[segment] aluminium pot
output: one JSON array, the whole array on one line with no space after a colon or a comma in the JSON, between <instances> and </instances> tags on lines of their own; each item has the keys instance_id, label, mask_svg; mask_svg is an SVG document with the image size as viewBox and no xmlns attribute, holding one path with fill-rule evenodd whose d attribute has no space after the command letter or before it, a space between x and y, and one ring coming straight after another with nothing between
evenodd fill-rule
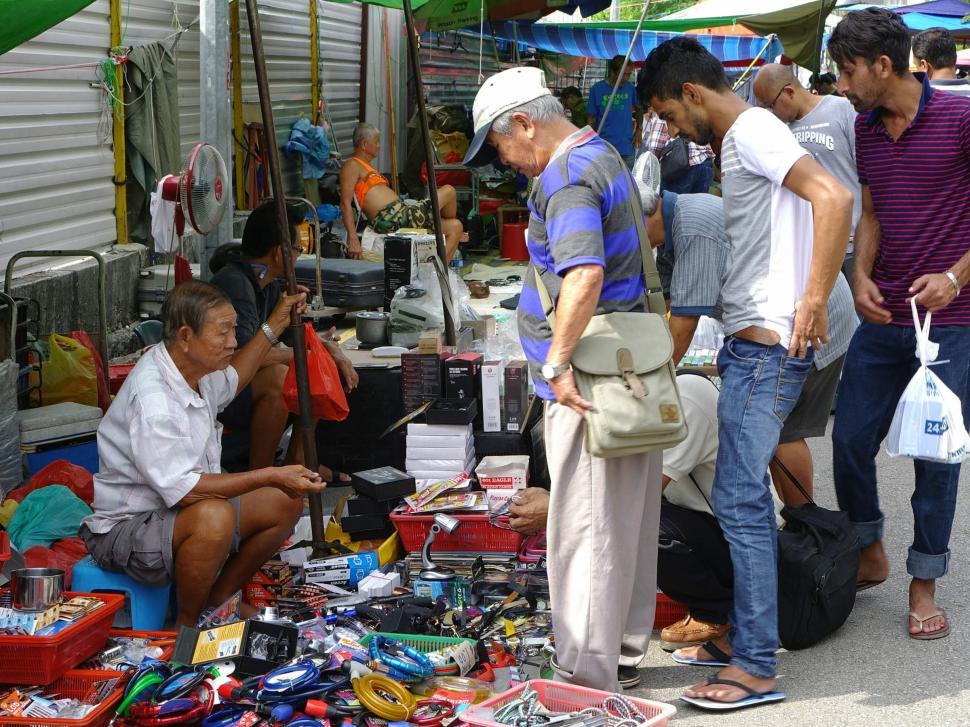
<instances>
[{"instance_id":1,"label":"aluminium pot","mask_svg":"<svg viewBox=\"0 0 970 727\"><path fill-rule=\"evenodd\" d=\"M13 608L20 611L37 612L43 611L60 600L64 588L65 570L52 568L25 568L11 571L11 592Z\"/></svg>"},{"instance_id":2,"label":"aluminium pot","mask_svg":"<svg viewBox=\"0 0 970 727\"><path fill-rule=\"evenodd\" d=\"M377 311L364 311L356 314L356 336L360 343L371 346L380 346L387 344L387 331L389 318L388 314Z\"/></svg>"}]
</instances>

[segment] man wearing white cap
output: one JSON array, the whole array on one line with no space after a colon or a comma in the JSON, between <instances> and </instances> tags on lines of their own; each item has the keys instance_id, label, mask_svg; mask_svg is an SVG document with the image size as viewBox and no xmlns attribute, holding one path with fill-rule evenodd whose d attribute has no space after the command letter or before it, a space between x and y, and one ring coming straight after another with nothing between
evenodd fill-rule
<instances>
[{"instance_id":1,"label":"man wearing white cap","mask_svg":"<svg viewBox=\"0 0 970 727\"><path fill-rule=\"evenodd\" d=\"M588 455L582 419L592 405L579 395L569 361L579 339L593 314L645 310L645 289L635 215L643 215L638 195L630 195L630 174L620 156L589 127L579 129L567 120L562 105L548 92L542 70L522 67L506 70L489 78L478 92L473 108L475 134L464 163L478 166L496 159L533 179L528 236L530 263L517 313L519 333L539 397L546 400L544 425L551 486L548 526L548 565L555 635L558 679L608 691L617 691L622 634L648 634L652 628L656 589L656 557L660 508L661 452L602 459ZM540 278L555 304L554 328L550 328L536 286Z\"/></svg>"}]
</instances>

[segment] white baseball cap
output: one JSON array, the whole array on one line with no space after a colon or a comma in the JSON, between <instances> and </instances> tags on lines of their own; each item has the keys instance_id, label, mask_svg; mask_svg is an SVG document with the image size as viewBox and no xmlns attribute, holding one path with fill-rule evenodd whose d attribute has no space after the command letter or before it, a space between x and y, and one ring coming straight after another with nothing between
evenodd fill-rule
<instances>
[{"instance_id":1,"label":"white baseball cap","mask_svg":"<svg viewBox=\"0 0 970 727\"><path fill-rule=\"evenodd\" d=\"M473 106L473 124L475 133L464 159L464 164L468 166L482 166L493 161L496 156L495 148L485 143L492 124L501 114L541 97L552 94L546 85L543 69L531 67L516 67L498 73L488 78L477 93Z\"/></svg>"}]
</instances>

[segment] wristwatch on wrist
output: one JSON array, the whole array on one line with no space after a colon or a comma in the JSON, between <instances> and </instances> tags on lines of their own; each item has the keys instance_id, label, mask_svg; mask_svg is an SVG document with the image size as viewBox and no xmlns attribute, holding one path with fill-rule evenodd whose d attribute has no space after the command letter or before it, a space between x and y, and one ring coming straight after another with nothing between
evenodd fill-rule
<instances>
[{"instance_id":1,"label":"wristwatch on wrist","mask_svg":"<svg viewBox=\"0 0 970 727\"><path fill-rule=\"evenodd\" d=\"M540 372L544 379L551 381L558 377L570 369L570 365L568 361L559 364L545 363L541 366Z\"/></svg>"},{"instance_id":2,"label":"wristwatch on wrist","mask_svg":"<svg viewBox=\"0 0 970 727\"><path fill-rule=\"evenodd\" d=\"M277 346L280 342L278 338L275 334L270 326L265 322L261 323L261 328L264 334L269 341L272 346Z\"/></svg>"},{"instance_id":3,"label":"wristwatch on wrist","mask_svg":"<svg viewBox=\"0 0 970 727\"><path fill-rule=\"evenodd\" d=\"M955 290L957 297L961 291L961 287L958 280L955 275L951 270L948 270L943 273L947 278Z\"/></svg>"}]
</instances>

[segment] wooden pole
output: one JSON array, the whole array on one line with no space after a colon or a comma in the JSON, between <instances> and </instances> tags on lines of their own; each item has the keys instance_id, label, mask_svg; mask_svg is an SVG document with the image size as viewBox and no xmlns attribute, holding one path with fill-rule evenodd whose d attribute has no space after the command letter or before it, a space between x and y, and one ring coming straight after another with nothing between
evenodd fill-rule
<instances>
[{"instance_id":1,"label":"wooden pole","mask_svg":"<svg viewBox=\"0 0 970 727\"><path fill-rule=\"evenodd\" d=\"M319 77L320 73L319 52L319 29L318 6L317 0L309 0L310 48L311 78L311 105L312 109L310 117L311 123L318 124L319 120L320 82Z\"/></svg>"},{"instance_id":2,"label":"wooden pole","mask_svg":"<svg viewBox=\"0 0 970 727\"><path fill-rule=\"evenodd\" d=\"M442 264L447 264L446 248L443 234L441 216L438 196L433 148L429 129L423 84L417 45L417 36L413 12L410 0L402 0L405 17L411 71L414 83L428 179L429 196L432 212L437 254ZM456 329L457 323L452 316L452 307L447 300L450 296L450 287L446 276L439 275L442 291L445 325L445 345L455 345L457 338Z\"/></svg>"},{"instance_id":3,"label":"wooden pole","mask_svg":"<svg viewBox=\"0 0 970 727\"><path fill-rule=\"evenodd\" d=\"M129 235L127 215L125 121L123 66L119 64L115 68L113 93L115 97L112 101L113 111L113 141L115 201L116 237L118 243L126 245L129 241ZM112 50L116 49L122 43L122 0L110 0L110 39ZM155 190L146 190L147 193Z\"/></svg>"},{"instance_id":4,"label":"wooden pole","mask_svg":"<svg viewBox=\"0 0 970 727\"><path fill-rule=\"evenodd\" d=\"M264 137L264 152L270 176L272 194L274 198L281 241L280 247L284 264L287 293L292 296L298 292L294 268L291 233L287 218L285 194L282 179L279 152L275 131L275 125L263 48L257 0L246 0L248 20L253 51L253 57L262 116ZM299 422L303 438L304 465L314 472L318 472L318 464L309 385L304 328L298 313L294 308L291 312L291 330L299 407ZM311 493L308 497L309 502L313 550L312 557L319 557L324 554L321 545L324 541L324 530L322 497L320 493Z\"/></svg>"},{"instance_id":5,"label":"wooden pole","mask_svg":"<svg viewBox=\"0 0 970 727\"><path fill-rule=\"evenodd\" d=\"M234 184L236 199L236 209L248 209L245 192L246 186L244 165L245 159L243 110L240 31L240 13L239 0L232 0L229 4L230 20L230 45L232 88L232 105L234 142L232 146L234 167Z\"/></svg>"},{"instance_id":6,"label":"wooden pole","mask_svg":"<svg viewBox=\"0 0 970 727\"><path fill-rule=\"evenodd\" d=\"M398 179L397 142L393 77L390 55L389 33L388 26L388 12L385 7L382 14L383 26L383 39L386 75L385 83L388 108L391 174L391 185L395 192L399 192Z\"/></svg>"}]
</instances>

